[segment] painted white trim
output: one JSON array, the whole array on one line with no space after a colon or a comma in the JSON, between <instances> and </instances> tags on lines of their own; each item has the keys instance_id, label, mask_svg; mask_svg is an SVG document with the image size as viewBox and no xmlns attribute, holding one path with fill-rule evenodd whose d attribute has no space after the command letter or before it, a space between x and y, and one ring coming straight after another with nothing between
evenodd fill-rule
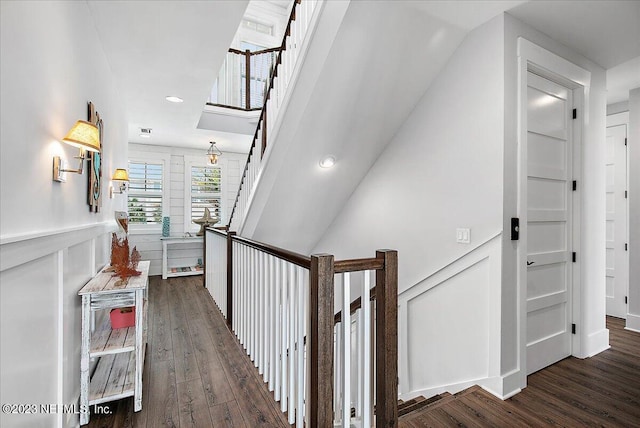
<instances>
[{"instance_id":1,"label":"painted white trim","mask_svg":"<svg viewBox=\"0 0 640 428\"><path fill-rule=\"evenodd\" d=\"M476 384L490 384L489 379L500 378L500 339L501 307L500 303L501 283L502 232L498 232L463 255L439 269L417 284L399 294L398 301L398 331L399 359L398 364L400 388L399 396L403 399L409 399L419 395L430 396L444 391L456 392ZM488 265L488 275L487 282L489 297L489 306L488 335L489 339L487 365L486 372L488 377L483 377L461 382L421 389L408 390L411 376L409 372L409 302L421 295L447 282L456 276L485 261ZM506 383L501 380L495 383L495 389L503 390L501 385ZM502 394L491 392L501 398Z\"/></svg>"},{"instance_id":2,"label":"painted white trim","mask_svg":"<svg viewBox=\"0 0 640 428\"><path fill-rule=\"evenodd\" d=\"M171 153L159 152L152 152L129 150L128 162L147 162L154 163L152 161L161 162L163 166L162 173L162 217L169 216L171 205ZM152 224L138 225L130 222L129 227L129 235L134 234L150 234L161 233L162 229L162 224Z\"/></svg>"},{"instance_id":3,"label":"painted white trim","mask_svg":"<svg viewBox=\"0 0 640 428\"><path fill-rule=\"evenodd\" d=\"M628 138L629 134L629 110L626 111L612 114L606 116L606 127L609 128L624 125L625 127L625 138ZM627 200L625 217L626 219L625 229L626 233L622 238L618 237L614 238L616 242L629 242L629 230L630 214L629 210L630 206L629 201ZM626 264L626 271L623 277L626 276L626 294L628 297L630 283L629 282L630 265L629 264L629 254L626 250L623 255L625 266ZM625 189L629 190L629 182L630 160L629 152L627 150L625 169L626 167ZM615 268L619 269L619 265ZM628 312L626 319L628 319Z\"/></svg>"},{"instance_id":4,"label":"painted white trim","mask_svg":"<svg viewBox=\"0 0 640 428\"><path fill-rule=\"evenodd\" d=\"M64 264L65 250L58 250L56 253L56 270L57 306L57 367L57 403L64 403L64 375L63 371L64 365ZM58 412L56 416L56 427L62 428L63 424L63 412Z\"/></svg>"},{"instance_id":5,"label":"painted white trim","mask_svg":"<svg viewBox=\"0 0 640 428\"><path fill-rule=\"evenodd\" d=\"M38 234L32 233L26 234L19 236L14 236L9 239L4 239L0 244L0 272L37 259L99 236L116 230L117 226L115 220L105 222L68 228L60 230L42 232Z\"/></svg>"},{"instance_id":6,"label":"painted white trim","mask_svg":"<svg viewBox=\"0 0 640 428\"><path fill-rule=\"evenodd\" d=\"M429 397L446 392L454 394L470 387L477 385L483 381L483 378L478 378L455 383L451 384L435 386L435 387L414 390L406 393L399 394L398 399L405 401L412 399L419 396Z\"/></svg>"},{"instance_id":7,"label":"painted white trim","mask_svg":"<svg viewBox=\"0 0 640 428\"><path fill-rule=\"evenodd\" d=\"M503 400L505 400L517 394L522 391L520 384L520 379L521 375L520 370L516 369L504 375L500 376L491 377L487 379L480 381L479 384L483 389L495 396Z\"/></svg>"},{"instance_id":8,"label":"painted white trim","mask_svg":"<svg viewBox=\"0 0 640 428\"><path fill-rule=\"evenodd\" d=\"M573 90L574 104L581 113L573 124L573 179L581 180L583 156L581 151L582 141L586 125L589 121L589 99L591 80L591 72L521 37L518 37L518 110L517 114L518 144L518 186L517 209L520 220L520 241L517 245L517 277L518 319L518 359L522 387L526 386L526 343L527 339L526 322L527 315L526 296L527 272L526 268L527 250L527 147L527 73L530 71ZM585 325L582 319L581 272L582 267L579 261L572 266L573 275L571 299L572 303L571 318L578 324ZM578 253L582 253L580 238L581 214L581 199L579 191L572 197L572 231L573 247ZM582 334L576 334L572 339L572 355L580 355L584 346Z\"/></svg>"},{"instance_id":9,"label":"painted white trim","mask_svg":"<svg viewBox=\"0 0 640 428\"><path fill-rule=\"evenodd\" d=\"M443 266L437 269L433 272L429 274L423 279L417 282L417 283L402 291L398 295L399 298L412 289L417 285L429 280L436 275L441 274L447 278L451 277L445 270L464 258L468 257L472 253L492 241L496 238L502 235L502 231L498 231L487 239L471 248L469 251L455 258L448 262Z\"/></svg>"},{"instance_id":10,"label":"painted white trim","mask_svg":"<svg viewBox=\"0 0 640 428\"><path fill-rule=\"evenodd\" d=\"M518 37L518 56L524 58L533 66L533 70L537 73L552 75L556 75L557 80L551 77L552 80L563 85L569 82L573 85L568 87L573 89L579 86L589 88L591 84L591 72L582 68L559 56L521 37Z\"/></svg>"},{"instance_id":11,"label":"painted white trim","mask_svg":"<svg viewBox=\"0 0 640 428\"><path fill-rule=\"evenodd\" d=\"M184 232L189 232L193 233L199 231L200 227L191 221L191 169L193 166L202 167L208 166L215 167L219 167L221 171L221 189L219 195L221 204L220 207L221 218L218 225L228 224L228 220L226 217L228 212L227 181L228 168L227 167L228 161L221 156L215 166L208 163L208 159L204 156L184 155L184 217L183 224Z\"/></svg>"},{"instance_id":12,"label":"painted white trim","mask_svg":"<svg viewBox=\"0 0 640 428\"><path fill-rule=\"evenodd\" d=\"M629 121L629 111L622 112L613 114L606 117L606 127L611 127L621 125L627 125L628 127Z\"/></svg>"},{"instance_id":13,"label":"painted white trim","mask_svg":"<svg viewBox=\"0 0 640 428\"><path fill-rule=\"evenodd\" d=\"M586 337L584 349L589 350L589 353L584 357L589 358L601 352L610 348L609 341L609 330L605 328L591 334Z\"/></svg>"},{"instance_id":14,"label":"painted white trim","mask_svg":"<svg viewBox=\"0 0 640 428\"><path fill-rule=\"evenodd\" d=\"M627 313L625 330L628 330L640 333L640 315L630 314L632 313Z\"/></svg>"}]
</instances>

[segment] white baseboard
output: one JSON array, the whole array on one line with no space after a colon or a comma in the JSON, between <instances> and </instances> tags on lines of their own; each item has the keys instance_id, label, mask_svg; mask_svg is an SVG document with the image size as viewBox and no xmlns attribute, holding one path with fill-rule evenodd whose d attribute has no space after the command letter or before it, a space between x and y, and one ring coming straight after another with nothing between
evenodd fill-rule
<instances>
[{"instance_id":1,"label":"white baseboard","mask_svg":"<svg viewBox=\"0 0 640 428\"><path fill-rule=\"evenodd\" d=\"M515 370L505 375L488 378L478 383L483 389L500 399L505 400L519 393L527 385L522 385L522 376L520 370Z\"/></svg>"},{"instance_id":2,"label":"white baseboard","mask_svg":"<svg viewBox=\"0 0 640 428\"><path fill-rule=\"evenodd\" d=\"M605 328L601 330L591 334L584 338L583 342L582 351L580 355L575 355L579 358L589 358L597 354L610 348L609 341L609 330Z\"/></svg>"},{"instance_id":3,"label":"white baseboard","mask_svg":"<svg viewBox=\"0 0 640 428\"><path fill-rule=\"evenodd\" d=\"M451 394L454 394L475 385L479 384L483 379L476 379L447 385L442 385L435 387L410 391L406 393L399 394L399 399L406 401L416 397L421 396L428 398L435 396L435 395L447 392Z\"/></svg>"},{"instance_id":4,"label":"white baseboard","mask_svg":"<svg viewBox=\"0 0 640 428\"><path fill-rule=\"evenodd\" d=\"M640 316L628 313L626 318L626 322L625 329L628 330L636 332L640 332Z\"/></svg>"}]
</instances>

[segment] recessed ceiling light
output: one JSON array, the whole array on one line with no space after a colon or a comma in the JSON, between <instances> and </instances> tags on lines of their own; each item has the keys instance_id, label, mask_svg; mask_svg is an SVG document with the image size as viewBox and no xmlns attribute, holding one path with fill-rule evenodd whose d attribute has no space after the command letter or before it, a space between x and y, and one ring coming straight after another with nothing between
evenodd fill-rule
<instances>
[{"instance_id":1,"label":"recessed ceiling light","mask_svg":"<svg viewBox=\"0 0 640 428\"><path fill-rule=\"evenodd\" d=\"M175 96L166 96L166 100L170 102L177 103L182 103L183 101L183 99L179 97Z\"/></svg>"},{"instance_id":2,"label":"recessed ceiling light","mask_svg":"<svg viewBox=\"0 0 640 428\"><path fill-rule=\"evenodd\" d=\"M331 155L328 155L323 158L319 163L320 167L325 168L330 168L334 166L336 161L335 157Z\"/></svg>"}]
</instances>

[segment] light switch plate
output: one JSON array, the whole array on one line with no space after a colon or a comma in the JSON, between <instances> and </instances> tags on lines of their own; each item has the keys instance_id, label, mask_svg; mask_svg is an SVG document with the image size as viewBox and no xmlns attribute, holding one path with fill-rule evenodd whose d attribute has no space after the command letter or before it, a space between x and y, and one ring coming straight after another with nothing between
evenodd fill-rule
<instances>
[{"instance_id":1,"label":"light switch plate","mask_svg":"<svg viewBox=\"0 0 640 428\"><path fill-rule=\"evenodd\" d=\"M470 243L470 229L466 228L459 228L457 229L456 230L456 239L457 243Z\"/></svg>"}]
</instances>

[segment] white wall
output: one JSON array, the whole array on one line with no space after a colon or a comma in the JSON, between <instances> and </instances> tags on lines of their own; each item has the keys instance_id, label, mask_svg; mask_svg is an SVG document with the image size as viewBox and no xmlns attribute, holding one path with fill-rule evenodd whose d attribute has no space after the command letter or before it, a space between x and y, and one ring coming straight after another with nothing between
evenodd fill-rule
<instances>
[{"instance_id":1,"label":"white wall","mask_svg":"<svg viewBox=\"0 0 640 428\"><path fill-rule=\"evenodd\" d=\"M504 197L504 230L509 230L509 218L518 216L517 205L518 161L517 150L518 132L517 128L518 84L517 40L520 36L586 70L591 73L591 85L585 105L582 141L581 218L581 247L576 249L581 254L580 275L581 279L579 308L574 306L575 320L582 347L573 349L573 355L584 357L597 353L608 346L608 332L605 327L605 171L604 163L606 100L605 70L596 64L505 13L505 93L504 103L505 121L504 138L505 142L504 165L505 190ZM517 348L526 332L520 318L516 269L518 242L510 241L509 234L503 234L502 342L501 369L503 375L513 374L511 384L505 386L505 390L513 390L525 385L524 367L518 376L521 365L522 350Z\"/></svg>"},{"instance_id":2,"label":"white wall","mask_svg":"<svg viewBox=\"0 0 640 428\"><path fill-rule=\"evenodd\" d=\"M591 83L585 105L582 146L581 217L580 275L582 280L575 310L580 338L573 355L586 357L608 347L608 332L605 327L604 264L604 149L606 98L604 69L506 14L493 20L470 33L361 183L313 251L335 253L337 258L363 256L373 248L385 247L399 249L400 292L409 294L425 287L429 299L414 299L414 305L443 308L443 313L456 313L469 329L462 332L442 322L437 335L411 335L412 325L438 323L437 319L423 320L426 310L406 308L406 359L404 379L415 379L400 386L401 393L410 395L417 390L435 390L450 381L451 387L465 383L457 373L444 380L425 364L414 364L435 347L447 363L473 369L462 378L475 379L497 395L504 397L518 392L526 383L522 362L524 337L517 269L517 242L509 241L510 217L517 217L518 179L517 134L518 78L517 39L521 36L590 72ZM488 283L482 269L464 271L467 276L444 278L432 292L428 285L441 269L457 264L472 254L470 250L490 239L500 233L502 256L491 255L490 267L496 268L495 257L501 257L500 274L493 274ZM482 313L501 316L498 325L485 317L481 323L474 318L457 291L467 289L466 298L478 290L468 288L473 283L490 294L489 312L484 304L477 309ZM479 335L478 328L489 337L499 336L489 346L479 345L468 349L473 363L466 361L444 337L455 335L463 343L467 334ZM471 245L455 243L455 228L471 228ZM496 282L500 283L500 291L491 293Z\"/></svg>"},{"instance_id":3,"label":"white wall","mask_svg":"<svg viewBox=\"0 0 640 428\"><path fill-rule=\"evenodd\" d=\"M77 150L60 142L77 119L87 119L87 102L92 101L104 121L103 158L103 194L108 192L109 177L115 168L126 165L127 154L125 113L117 88L85 2L4 2L0 3L1 29L1 63L0 189L1 199L0 231L1 395L2 403L47 403L63 405L77 403L79 394L80 302L77 291L108 259L109 232L114 225L113 212L117 202L104 196L100 213L90 213L86 202L88 189L88 175L68 174L66 183L52 182L52 156L63 155L74 168ZM0 426L51 427L77 424L78 416L69 414L0 415Z\"/></svg>"},{"instance_id":4,"label":"white wall","mask_svg":"<svg viewBox=\"0 0 640 428\"><path fill-rule=\"evenodd\" d=\"M137 159L144 159L149 156L164 157L169 161L165 173L169 176L168 187L163 193L163 197L169 200L168 208L162 215L170 217L170 236L183 236L187 232L194 234L198 232L199 226L192 223L185 224L185 166L190 160L206 162L205 151L185 148L145 145L129 143L129 157ZM223 200L222 210L226 213L218 225L226 225L235 200L244 166L246 162L247 154L224 152L217 163L222 168L222 191L226 196ZM150 275L161 275L162 261L161 228L156 226L153 230L141 231L131 227L129 240L131 248L135 245L140 252L143 260L151 260ZM202 244L177 244L172 246L168 263L169 267L195 265L198 258L202 258Z\"/></svg>"},{"instance_id":5,"label":"white wall","mask_svg":"<svg viewBox=\"0 0 640 428\"><path fill-rule=\"evenodd\" d=\"M400 348L401 372L400 392L408 397L414 393L485 378L497 374L499 294L489 292L500 288L500 247L483 256L488 259L472 268L453 269L449 275L434 282L432 275L499 234L502 228L503 78L503 33L502 18L498 17L468 34L363 180L313 251L333 253L338 259L369 256L377 248L397 248L399 256L399 287L401 294L401 335L408 335ZM471 244L456 244L456 228L471 228ZM443 322L438 314L445 314L457 322ZM435 364L421 364L428 354ZM464 342L465 348L463 353L456 347ZM492 342L476 339L494 337ZM488 277L487 271L498 272ZM464 372L454 368L465 366Z\"/></svg>"},{"instance_id":6,"label":"white wall","mask_svg":"<svg viewBox=\"0 0 640 428\"><path fill-rule=\"evenodd\" d=\"M501 23L495 20L469 34L434 81L413 111L364 178L320 241L315 246L312 252L331 252L338 258L365 257L377 248L393 248L399 251L399 284L402 291L416 284L438 269L469 251L470 247L486 240L500 231L502 188L502 68ZM471 228L471 244L456 244L457 227Z\"/></svg>"},{"instance_id":7,"label":"white wall","mask_svg":"<svg viewBox=\"0 0 640 428\"><path fill-rule=\"evenodd\" d=\"M640 88L636 88L630 91L629 104L628 164L629 168L629 192L628 197L629 207L629 303L626 328L640 331Z\"/></svg>"}]
</instances>

